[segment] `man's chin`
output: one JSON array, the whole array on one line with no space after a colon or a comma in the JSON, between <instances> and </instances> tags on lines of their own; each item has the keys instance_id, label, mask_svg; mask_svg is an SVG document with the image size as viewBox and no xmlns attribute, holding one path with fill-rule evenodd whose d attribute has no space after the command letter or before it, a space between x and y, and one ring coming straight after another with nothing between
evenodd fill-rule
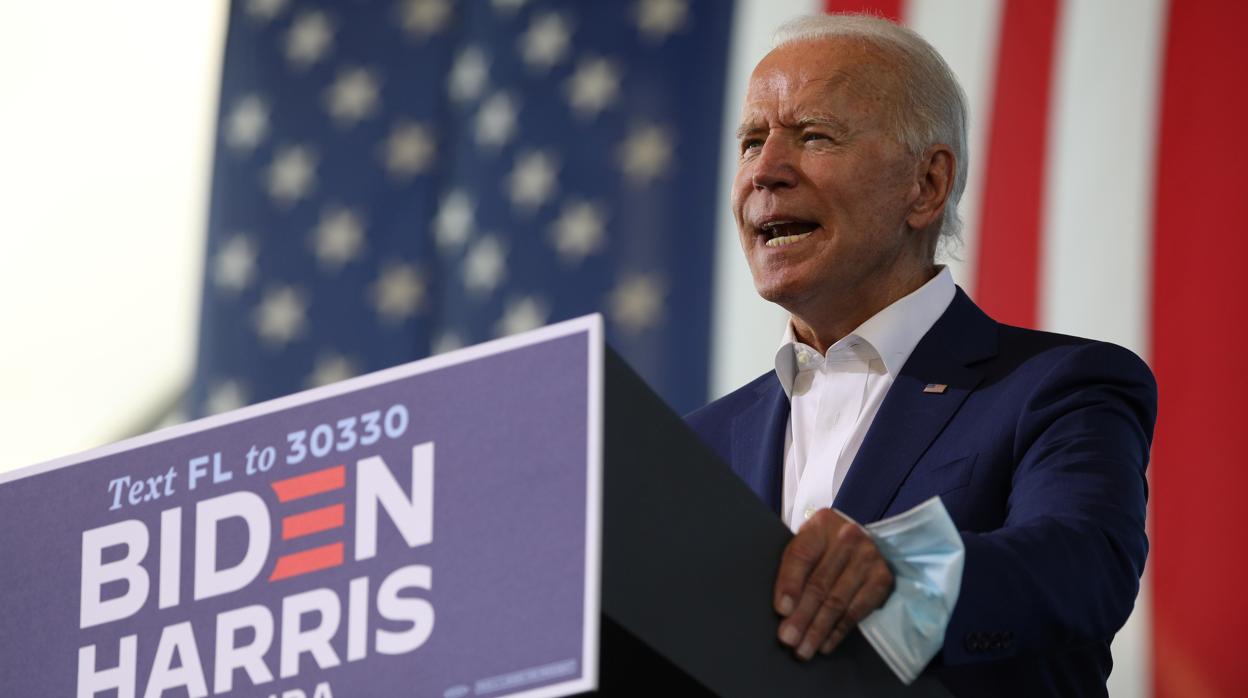
<instances>
[{"instance_id":1,"label":"man's chin","mask_svg":"<svg viewBox=\"0 0 1248 698\"><path fill-rule=\"evenodd\" d=\"M805 285L796 283L792 281L768 279L761 280L755 277L755 289L759 296L765 300L780 306L791 313L800 305L803 299L810 295Z\"/></svg>"}]
</instances>

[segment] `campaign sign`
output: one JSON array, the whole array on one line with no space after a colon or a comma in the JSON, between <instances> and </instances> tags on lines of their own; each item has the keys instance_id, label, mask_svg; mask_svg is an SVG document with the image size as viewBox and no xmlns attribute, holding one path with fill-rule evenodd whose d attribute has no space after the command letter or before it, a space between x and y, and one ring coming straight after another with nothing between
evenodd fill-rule
<instances>
[{"instance_id":1,"label":"campaign sign","mask_svg":"<svg viewBox=\"0 0 1248 698\"><path fill-rule=\"evenodd\" d=\"M597 683L601 453L601 320L595 315L272 401L1 476L0 494L0 697L249 696L290 698L438 696L561 696L593 689Z\"/></svg>"}]
</instances>

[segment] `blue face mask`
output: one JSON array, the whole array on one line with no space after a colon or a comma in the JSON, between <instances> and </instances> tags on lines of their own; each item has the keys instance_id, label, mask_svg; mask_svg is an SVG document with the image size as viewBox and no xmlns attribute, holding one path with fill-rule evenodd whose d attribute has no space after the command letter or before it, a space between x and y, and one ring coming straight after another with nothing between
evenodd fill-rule
<instances>
[{"instance_id":1,"label":"blue face mask","mask_svg":"<svg viewBox=\"0 0 1248 698\"><path fill-rule=\"evenodd\" d=\"M894 575L896 587L885 604L859 623L859 627L868 641L902 681L907 684L913 682L943 645L945 632L959 592L966 550L959 534L940 499L933 497L922 504L906 512L866 526Z\"/></svg>"}]
</instances>

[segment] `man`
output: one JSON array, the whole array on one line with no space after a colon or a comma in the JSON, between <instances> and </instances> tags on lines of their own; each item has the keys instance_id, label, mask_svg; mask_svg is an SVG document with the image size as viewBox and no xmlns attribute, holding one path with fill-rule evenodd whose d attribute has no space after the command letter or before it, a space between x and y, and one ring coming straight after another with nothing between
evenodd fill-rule
<instances>
[{"instance_id":1,"label":"man","mask_svg":"<svg viewBox=\"0 0 1248 698\"><path fill-rule=\"evenodd\" d=\"M1113 345L999 325L981 312L934 261L940 236L957 234L956 204L965 183L965 99L941 57L917 35L885 20L855 15L799 19L779 30L777 44L751 76L739 131L740 157L732 204L743 249L759 294L787 309L792 318L773 371L689 416L690 424L797 533L779 563L773 605L781 617L776 634L802 660L831 651L857 626L906 680L923 670L936 674L956 695L1103 695L1112 663L1108 645L1131 611L1146 556L1144 474L1155 415L1156 388L1149 370L1135 355ZM944 532L956 549L950 576L933 592L897 582ZM900 537L860 527L900 514Z\"/></svg>"}]
</instances>

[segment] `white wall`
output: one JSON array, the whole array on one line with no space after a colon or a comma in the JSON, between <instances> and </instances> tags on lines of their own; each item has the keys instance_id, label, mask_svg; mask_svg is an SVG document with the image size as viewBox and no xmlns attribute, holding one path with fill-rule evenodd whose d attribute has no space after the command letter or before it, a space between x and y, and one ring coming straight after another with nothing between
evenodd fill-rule
<instances>
[{"instance_id":1,"label":"white wall","mask_svg":"<svg viewBox=\"0 0 1248 698\"><path fill-rule=\"evenodd\" d=\"M189 375L195 331L213 128L227 7L225 0L198 2L73 0L65 2L11 2L0 4L0 298L0 472L115 440L167 399Z\"/></svg>"}]
</instances>

